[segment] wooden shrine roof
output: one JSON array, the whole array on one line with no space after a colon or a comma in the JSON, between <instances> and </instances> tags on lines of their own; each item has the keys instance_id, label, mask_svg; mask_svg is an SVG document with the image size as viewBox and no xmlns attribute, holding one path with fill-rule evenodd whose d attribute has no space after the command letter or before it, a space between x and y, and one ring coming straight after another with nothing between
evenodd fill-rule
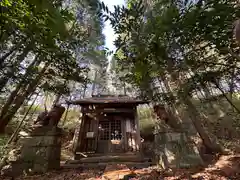
<instances>
[{"instance_id":1,"label":"wooden shrine roof","mask_svg":"<svg viewBox=\"0 0 240 180\"><path fill-rule=\"evenodd\" d=\"M77 105L82 105L99 104L117 104L115 103L122 104L134 104L136 105L141 104L145 104L150 102L146 101L129 97L130 96L95 96L90 98L85 98L77 100L69 101L66 103Z\"/></svg>"}]
</instances>

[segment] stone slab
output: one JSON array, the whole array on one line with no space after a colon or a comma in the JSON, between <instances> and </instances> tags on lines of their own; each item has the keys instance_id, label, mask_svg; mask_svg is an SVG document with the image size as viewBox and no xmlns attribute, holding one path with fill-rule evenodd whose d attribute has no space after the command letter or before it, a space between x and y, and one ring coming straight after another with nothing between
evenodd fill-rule
<instances>
[{"instance_id":1,"label":"stone slab","mask_svg":"<svg viewBox=\"0 0 240 180\"><path fill-rule=\"evenodd\" d=\"M176 133L170 132L172 133L162 133L156 134L155 141L155 153L158 160L158 165L164 169L169 168L177 168L192 167L203 164L203 162L201 158L197 148L195 144L191 142L189 142L185 134L183 133Z\"/></svg>"},{"instance_id":2,"label":"stone slab","mask_svg":"<svg viewBox=\"0 0 240 180\"><path fill-rule=\"evenodd\" d=\"M61 143L61 139L55 136L32 136L34 137L30 137L20 138L19 140L19 144L23 144L22 145L31 147L38 146L55 146Z\"/></svg>"},{"instance_id":3,"label":"stone slab","mask_svg":"<svg viewBox=\"0 0 240 180\"><path fill-rule=\"evenodd\" d=\"M24 172L43 173L47 172L49 170L55 170L60 168L61 148L61 138L60 140L61 128L43 127L38 127L29 134L32 136L28 136L20 139L21 150L12 150L9 157L8 164L10 166L6 166L4 170L6 174L12 171L12 174L16 174L20 175Z\"/></svg>"},{"instance_id":4,"label":"stone slab","mask_svg":"<svg viewBox=\"0 0 240 180\"><path fill-rule=\"evenodd\" d=\"M32 136L61 136L62 134L62 129L57 127L43 126L33 126L31 131L30 134Z\"/></svg>"}]
</instances>

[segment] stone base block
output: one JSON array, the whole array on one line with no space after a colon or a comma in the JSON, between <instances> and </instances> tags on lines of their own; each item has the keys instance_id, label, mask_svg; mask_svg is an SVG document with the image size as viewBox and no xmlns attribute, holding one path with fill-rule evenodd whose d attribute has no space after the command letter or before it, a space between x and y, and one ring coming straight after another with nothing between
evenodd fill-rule
<instances>
[{"instance_id":1,"label":"stone base block","mask_svg":"<svg viewBox=\"0 0 240 180\"><path fill-rule=\"evenodd\" d=\"M198 166L203 164L203 162L196 146L196 145L191 142L188 142L188 141L185 134L183 133L158 133L160 134L156 134L155 140L156 150L155 148L156 157L158 160L158 165L163 168L165 169L170 168L182 168Z\"/></svg>"},{"instance_id":2,"label":"stone base block","mask_svg":"<svg viewBox=\"0 0 240 180\"><path fill-rule=\"evenodd\" d=\"M24 172L45 173L50 170L55 170L60 168L61 147L60 130L59 128L39 127L34 130L30 136L25 138L21 140L20 145L21 143L21 150L14 150L10 152L8 160L9 164L2 169L2 174L7 174L19 175Z\"/></svg>"}]
</instances>

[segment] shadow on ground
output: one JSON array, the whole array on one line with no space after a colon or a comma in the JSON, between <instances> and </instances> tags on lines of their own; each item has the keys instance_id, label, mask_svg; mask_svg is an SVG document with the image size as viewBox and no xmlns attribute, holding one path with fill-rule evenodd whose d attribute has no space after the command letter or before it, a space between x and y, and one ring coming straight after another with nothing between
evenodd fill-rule
<instances>
[{"instance_id":1,"label":"shadow on ground","mask_svg":"<svg viewBox=\"0 0 240 180\"><path fill-rule=\"evenodd\" d=\"M131 180L129 179L136 180L230 180L228 179L235 180L240 180L240 155L226 155L218 158L213 159L210 164L206 165L205 167L201 167L186 169L174 169L171 171L160 171L155 168L151 167L133 167L135 166L128 167L129 171L122 177L117 179ZM53 180L92 180L101 179L102 176L105 170L102 167L101 169L97 168L98 169L80 169L70 170L64 169L60 171L52 172L47 173L43 175L37 175L17 178L16 180L48 180L46 179ZM1 179L8 180L12 178L2 178Z\"/></svg>"}]
</instances>

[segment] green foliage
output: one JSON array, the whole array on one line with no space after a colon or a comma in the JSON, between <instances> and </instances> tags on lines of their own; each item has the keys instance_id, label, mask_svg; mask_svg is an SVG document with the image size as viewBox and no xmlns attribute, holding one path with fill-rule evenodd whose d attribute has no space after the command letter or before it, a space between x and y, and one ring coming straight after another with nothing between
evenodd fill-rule
<instances>
[{"instance_id":1,"label":"green foliage","mask_svg":"<svg viewBox=\"0 0 240 180\"><path fill-rule=\"evenodd\" d=\"M140 128L141 135L144 139L145 137L148 138L149 136L153 136L154 132L155 124L156 120L153 115L152 109L151 109L148 107L140 107L142 108L138 108L138 116Z\"/></svg>"},{"instance_id":2,"label":"green foliage","mask_svg":"<svg viewBox=\"0 0 240 180\"><path fill-rule=\"evenodd\" d=\"M5 135L6 136L1 135L0 138L0 157L3 157L5 155L6 151L5 146L7 142L9 137Z\"/></svg>"},{"instance_id":3,"label":"green foliage","mask_svg":"<svg viewBox=\"0 0 240 180\"><path fill-rule=\"evenodd\" d=\"M104 43L104 38L102 34L102 19L96 16L97 6L98 0L84 1L73 0L68 2L60 0L49 1L45 0L30 0L26 1L20 0L15 1L11 0L5 0L0 2L0 17L1 21L0 34L0 45L1 49L0 64L0 92L3 97L3 101L0 116L0 128L3 128L13 118L15 114L24 102L31 100L30 96L36 91L40 92L42 98L42 92L49 92L54 95L58 95L56 100L60 100L63 95L70 95L72 91L76 91L76 89L71 88L71 84L84 85L90 81L87 75L90 69L89 65L94 64L102 68L106 67L106 61L105 52L102 47Z\"/></svg>"},{"instance_id":4,"label":"green foliage","mask_svg":"<svg viewBox=\"0 0 240 180\"><path fill-rule=\"evenodd\" d=\"M41 107L37 105L33 105L29 111L29 115L35 114L36 115L45 110ZM30 107L30 105L26 105L28 106L22 106L22 107L19 111L18 113L21 115L23 115L27 112Z\"/></svg>"},{"instance_id":5,"label":"green foliage","mask_svg":"<svg viewBox=\"0 0 240 180\"><path fill-rule=\"evenodd\" d=\"M185 94L190 95L195 91L202 87L203 84L220 82L231 77L236 78L237 74L231 74L234 69L239 69L238 62L239 58L235 56L239 49L233 39L231 25L239 15L239 10L235 1L220 1L212 0L205 3L176 2L165 0L167 1L152 1L150 9L146 12L142 2L129 1L129 6L125 8L116 7L114 12L107 12L103 7L100 16L108 17L118 37L115 42L117 49L117 60L122 72L125 69L128 73L124 74L125 79L145 91L151 87L152 83L156 78L163 77L167 74L171 74L172 78L182 76L181 85L173 89L183 96ZM144 92L150 99L154 98L151 92ZM159 95L164 93L153 92Z\"/></svg>"},{"instance_id":6,"label":"green foliage","mask_svg":"<svg viewBox=\"0 0 240 180\"><path fill-rule=\"evenodd\" d=\"M123 7L117 6L113 12L107 12L106 8L102 8L99 16L109 20L117 36L115 43L117 49L115 56L117 67L122 80L131 84L142 98L146 98L159 104L164 104L168 105L169 109L173 109L173 113L177 120L180 116L177 110L184 110L191 119L194 125L204 142L211 142L211 138L204 131L200 124L203 117L201 108L198 108L190 101L195 98L200 99L201 103L209 107L213 106L217 114L217 104L215 100L208 104L206 101L219 95L224 98L225 102L238 113L240 112L231 99L234 92L239 92L239 44L236 43L232 35L232 26L236 19L240 17L239 3L234 0L219 0L199 1L195 2L191 1L154 0L141 2L129 0L127 7ZM205 118L210 122L211 118L215 118L210 116ZM211 148L211 143L204 144ZM227 114L228 108L223 111ZM230 96L225 95L229 92ZM234 119L235 115L230 117Z\"/></svg>"},{"instance_id":7,"label":"green foliage","mask_svg":"<svg viewBox=\"0 0 240 180\"><path fill-rule=\"evenodd\" d=\"M77 109L78 110L73 109L69 109L67 116L66 122L65 123L63 127L66 129L74 131L79 124L80 124L81 120L81 114L79 110ZM62 116L65 117L65 114Z\"/></svg>"}]
</instances>

